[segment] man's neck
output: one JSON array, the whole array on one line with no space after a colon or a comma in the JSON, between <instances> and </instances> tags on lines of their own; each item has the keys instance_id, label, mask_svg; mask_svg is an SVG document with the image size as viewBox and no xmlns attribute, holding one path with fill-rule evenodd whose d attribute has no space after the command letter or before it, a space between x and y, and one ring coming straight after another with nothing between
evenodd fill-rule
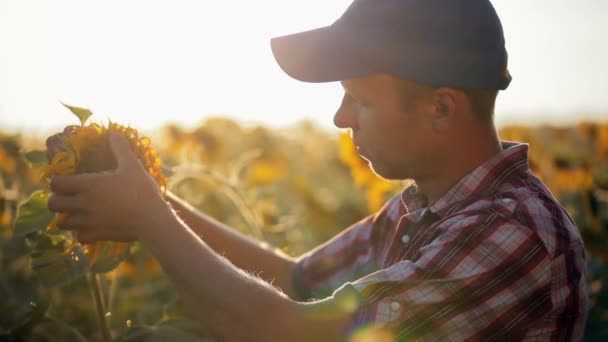
<instances>
[{"instance_id":1,"label":"man's neck","mask_svg":"<svg viewBox=\"0 0 608 342\"><path fill-rule=\"evenodd\" d=\"M465 141L461 144L454 144L450 151L447 151L441 165L437 165L434 175L423 179L415 179L418 187L428 198L430 206L434 203L452 188L458 181L481 165L502 150L501 144L496 134L491 134L485 139L472 142Z\"/></svg>"}]
</instances>

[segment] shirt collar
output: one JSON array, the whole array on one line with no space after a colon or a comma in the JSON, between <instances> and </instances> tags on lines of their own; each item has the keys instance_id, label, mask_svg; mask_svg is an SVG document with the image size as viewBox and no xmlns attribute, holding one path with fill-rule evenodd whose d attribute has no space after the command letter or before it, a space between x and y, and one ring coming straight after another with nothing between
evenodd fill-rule
<instances>
[{"instance_id":1,"label":"shirt collar","mask_svg":"<svg viewBox=\"0 0 608 342\"><path fill-rule=\"evenodd\" d=\"M528 159L528 151L529 145L525 143L502 141L501 143L503 150L496 154L459 180L455 185L430 206L429 210L421 210L419 214L414 216L417 221L429 211L441 217L447 214L454 204L487 193L491 193L507 179L514 174L519 174L529 170ZM428 201L428 197L418 190L418 186L414 183L403 191L401 198L402 202L408 213L412 213L429 205Z\"/></svg>"}]
</instances>

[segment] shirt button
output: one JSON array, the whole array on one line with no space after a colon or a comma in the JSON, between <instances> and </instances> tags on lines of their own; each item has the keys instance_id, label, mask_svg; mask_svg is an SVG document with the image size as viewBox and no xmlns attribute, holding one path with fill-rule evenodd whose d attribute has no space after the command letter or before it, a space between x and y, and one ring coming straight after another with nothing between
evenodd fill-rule
<instances>
[{"instance_id":1,"label":"shirt button","mask_svg":"<svg viewBox=\"0 0 608 342\"><path fill-rule=\"evenodd\" d=\"M402 236L401 240L403 244L407 244L410 240L410 239L409 235L406 234Z\"/></svg>"},{"instance_id":2,"label":"shirt button","mask_svg":"<svg viewBox=\"0 0 608 342\"><path fill-rule=\"evenodd\" d=\"M392 301L390 304L390 309L394 312L399 311L401 306L401 304L397 301Z\"/></svg>"}]
</instances>

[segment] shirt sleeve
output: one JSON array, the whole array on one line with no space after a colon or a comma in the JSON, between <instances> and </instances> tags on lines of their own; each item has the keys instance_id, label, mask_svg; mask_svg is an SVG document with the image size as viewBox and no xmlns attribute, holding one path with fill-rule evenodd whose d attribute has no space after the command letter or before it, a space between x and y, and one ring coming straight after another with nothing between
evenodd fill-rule
<instances>
[{"instance_id":1,"label":"shirt sleeve","mask_svg":"<svg viewBox=\"0 0 608 342\"><path fill-rule=\"evenodd\" d=\"M398 215L401 203L397 195L383 207L377 214L369 216L349 227L333 238L304 255L298 260L293 273L293 285L300 298L305 300L325 298L331 295L337 288L345 283L361 278L376 269L376 255L382 227L391 226L388 222Z\"/></svg>"},{"instance_id":2,"label":"shirt sleeve","mask_svg":"<svg viewBox=\"0 0 608 342\"><path fill-rule=\"evenodd\" d=\"M514 340L522 339L526 327L551 309L551 264L549 256L537 233L509 218L491 212L470 216L456 217L447 221L440 234L429 244L421 248L417 260L403 260L344 286L334 293L335 298L341 297L341 291L356 289L361 303L353 316L350 332L367 324L388 328L398 340L420 339L425 340L488 340L508 336Z\"/></svg>"}]
</instances>

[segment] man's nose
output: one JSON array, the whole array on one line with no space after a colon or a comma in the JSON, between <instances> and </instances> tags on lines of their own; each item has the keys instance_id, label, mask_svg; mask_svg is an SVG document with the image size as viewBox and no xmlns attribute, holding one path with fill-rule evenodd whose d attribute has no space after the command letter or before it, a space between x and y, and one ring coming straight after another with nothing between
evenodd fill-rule
<instances>
[{"instance_id":1,"label":"man's nose","mask_svg":"<svg viewBox=\"0 0 608 342\"><path fill-rule=\"evenodd\" d=\"M347 128L356 129L357 127L356 117L354 114L353 109L348 100L348 96L344 94L344 97L340 106L336 112L334 116L334 125L339 128Z\"/></svg>"}]
</instances>

